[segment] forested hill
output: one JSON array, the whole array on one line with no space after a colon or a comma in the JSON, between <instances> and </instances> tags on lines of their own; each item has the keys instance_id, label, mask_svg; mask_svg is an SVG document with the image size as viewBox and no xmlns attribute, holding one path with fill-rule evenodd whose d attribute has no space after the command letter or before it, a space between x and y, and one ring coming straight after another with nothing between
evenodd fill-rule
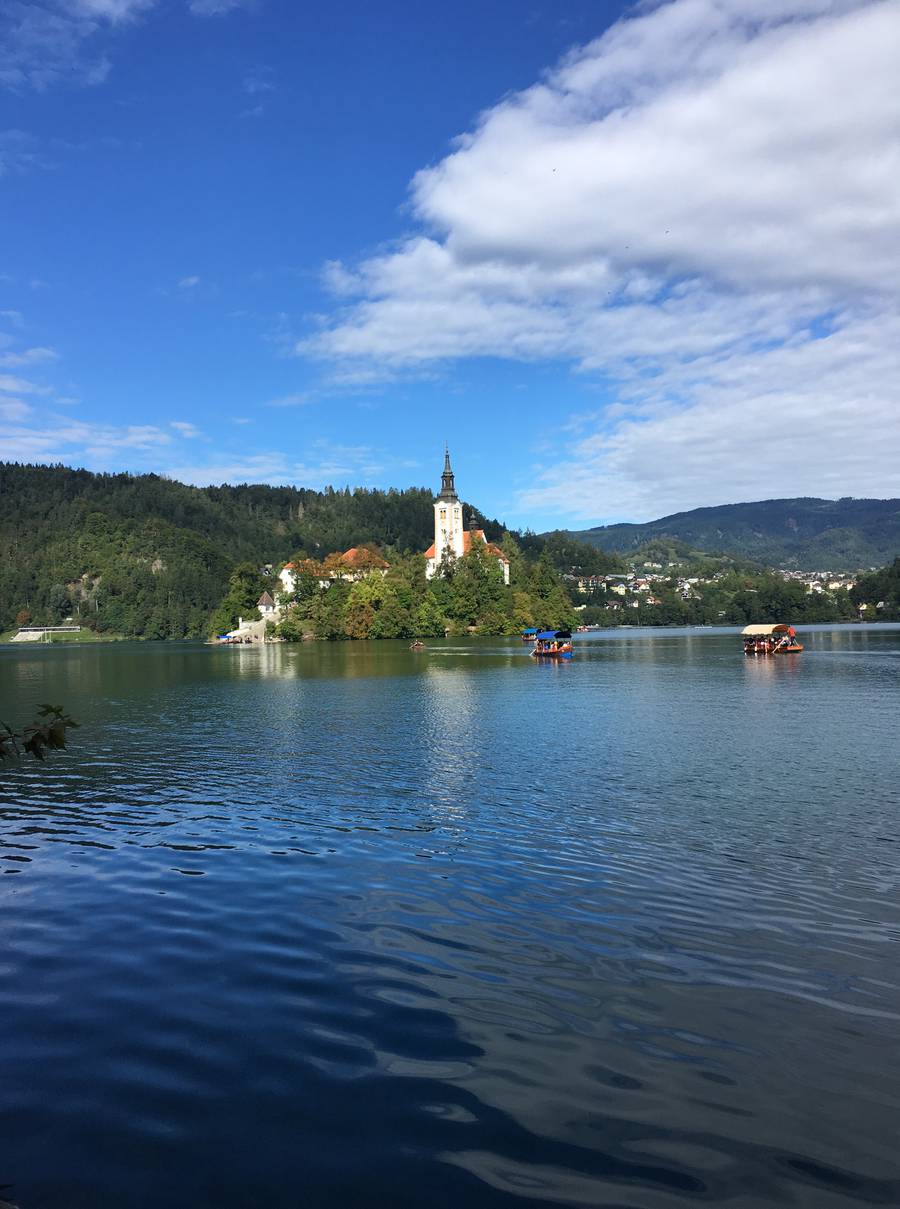
<instances>
[{"instance_id":1,"label":"forested hill","mask_svg":"<svg viewBox=\"0 0 900 1209\"><path fill-rule=\"evenodd\" d=\"M619 524L572 532L571 536L606 551L627 554L649 541L667 538L683 542L696 549L751 560L770 566L783 568L848 570L885 565L900 554L900 500L794 498L709 507L676 514L642 524Z\"/></svg>"},{"instance_id":2,"label":"forested hill","mask_svg":"<svg viewBox=\"0 0 900 1209\"><path fill-rule=\"evenodd\" d=\"M433 492L427 489L387 490L354 489L318 491L262 485L192 487L154 475L100 474L67 468L0 463L0 633L18 624L55 624L70 616L101 632L151 638L203 637L208 634L211 614L225 596L235 564L278 565L297 555L318 560L332 552L372 543L390 557L425 551L434 536ZM616 559L557 534L542 538L530 533L521 539L526 553L537 560L542 554L560 571L577 565L591 575L619 567ZM505 528L472 506L464 505L465 521L473 516L492 542L502 540Z\"/></svg>"},{"instance_id":3,"label":"forested hill","mask_svg":"<svg viewBox=\"0 0 900 1209\"><path fill-rule=\"evenodd\" d=\"M210 614L226 590L229 574L237 562L276 563L300 552L315 556L369 542L400 550L424 550L433 535L433 493L424 489L323 491L258 485L197 488L152 475L103 475L60 467L0 464L0 632L12 627L19 612L27 611L35 623L55 622L73 613L95 620L103 631L163 638L206 634ZM476 513L490 533L499 528Z\"/></svg>"}]
</instances>

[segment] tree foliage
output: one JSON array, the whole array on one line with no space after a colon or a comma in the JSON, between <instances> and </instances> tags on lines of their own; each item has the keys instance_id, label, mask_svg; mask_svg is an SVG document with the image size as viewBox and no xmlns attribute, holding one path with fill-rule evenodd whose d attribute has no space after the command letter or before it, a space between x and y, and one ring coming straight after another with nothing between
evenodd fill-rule
<instances>
[{"instance_id":1,"label":"tree foliage","mask_svg":"<svg viewBox=\"0 0 900 1209\"><path fill-rule=\"evenodd\" d=\"M860 577L851 593L851 598L864 620L900 621L900 558L896 558L891 565L873 573Z\"/></svg>"},{"instance_id":2,"label":"tree foliage","mask_svg":"<svg viewBox=\"0 0 900 1209\"><path fill-rule=\"evenodd\" d=\"M154 475L103 475L62 467L0 464L0 631L12 627L18 613L28 612L35 624L55 624L67 617L98 631L153 638L201 637L209 634L211 615L228 591L229 574L237 563L278 564L298 552L319 560L326 552L375 542L400 553L425 547L434 524L431 491L311 490L259 485L194 488Z\"/></svg>"},{"instance_id":3,"label":"tree foliage","mask_svg":"<svg viewBox=\"0 0 900 1209\"><path fill-rule=\"evenodd\" d=\"M67 730L77 728L78 724L64 712L63 707L46 704L39 708L37 718L17 732L6 723L0 722L0 763L18 758L24 752L40 760L44 760L47 750L65 750L67 743Z\"/></svg>"},{"instance_id":4,"label":"tree foliage","mask_svg":"<svg viewBox=\"0 0 900 1209\"><path fill-rule=\"evenodd\" d=\"M211 625L212 631L218 633L230 630L236 627L240 618L255 620L260 616L257 603L262 593L272 586L271 577L266 577L251 563L243 563L235 567L229 578L228 591L216 610Z\"/></svg>"},{"instance_id":5,"label":"tree foliage","mask_svg":"<svg viewBox=\"0 0 900 1209\"><path fill-rule=\"evenodd\" d=\"M525 558L511 534L504 537L504 551L511 560L511 584L506 586L501 565L482 542L473 542L470 551L460 559L446 558L441 565L442 573L428 581L422 555L392 555L384 575L377 569L354 580L338 579L324 585L311 573L312 591L307 583L301 591L298 578L309 569L297 563L298 583L283 619L275 630L276 636L294 642L306 636L355 639L435 637L448 633L513 634L531 622L557 627L574 624L575 613L560 574L546 552L535 562ZM318 571L324 578L330 566L327 558ZM335 575L342 569L336 562L331 570Z\"/></svg>"}]
</instances>

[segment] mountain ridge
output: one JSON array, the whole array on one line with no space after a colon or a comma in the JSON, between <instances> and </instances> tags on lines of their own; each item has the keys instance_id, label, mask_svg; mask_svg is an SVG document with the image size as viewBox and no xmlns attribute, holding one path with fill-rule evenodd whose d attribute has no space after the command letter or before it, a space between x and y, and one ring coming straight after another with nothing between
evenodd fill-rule
<instances>
[{"instance_id":1,"label":"mountain ridge","mask_svg":"<svg viewBox=\"0 0 900 1209\"><path fill-rule=\"evenodd\" d=\"M607 552L628 555L649 541L669 538L706 552L744 558L774 567L801 570L825 569L851 571L885 565L900 554L900 499L859 499L852 497L829 500L816 497L788 497L777 499L723 504L674 513L649 522L618 524L563 531L574 539L587 542Z\"/></svg>"}]
</instances>

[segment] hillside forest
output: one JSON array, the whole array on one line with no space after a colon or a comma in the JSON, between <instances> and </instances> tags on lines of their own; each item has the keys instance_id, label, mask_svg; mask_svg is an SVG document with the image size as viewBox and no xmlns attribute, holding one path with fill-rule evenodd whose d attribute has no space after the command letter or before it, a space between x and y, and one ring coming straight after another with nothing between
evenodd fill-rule
<instances>
[{"instance_id":1,"label":"hillside forest","mask_svg":"<svg viewBox=\"0 0 900 1209\"><path fill-rule=\"evenodd\" d=\"M800 497L704 507L639 524L627 523L596 527L571 533L575 539L591 543L606 551L630 557L647 542L660 538L681 541L696 549L717 552L771 567L804 570L856 571L886 565L900 553L900 499L860 499L849 497L836 500Z\"/></svg>"},{"instance_id":2,"label":"hillside forest","mask_svg":"<svg viewBox=\"0 0 900 1209\"><path fill-rule=\"evenodd\" d=\"M432 541L434 496L430 490L313 490L259 485L195 488L153 475L99 474L69 468L4 464L0 466L0 633L25 624L58 624L70 618L98 634L154 639L204 638L252 615L261 590L280 587L272 574L288 559L315 567L336 551L369 545L389 563L388 574L352 583L342 579L320 589L314 574L300 576L285 639L305 633L332 638L382 637L454 632L511 633L526 625L566 626L576 620L606 624L733 624L789 618L795 622L855 619L863 602L871 606L863 618L899 618L896 566L859 580L853 590L809 597L801 587L754 564L731 557L712 557L670 541L665 550L679 564L708 579L686 598L677 588L677 574L655 588L656 606L641 601L625 615L613 613L603 592L579 593L572 576L601 576L626 570L625 559L562 533L514 533L467 504L464 512L504 549L511 564L511 585L505 588L496 563L476 552L428 583L421 551ZM659 542L631 553L628 560L658 552Z\"/></svg>"}]
</instances>

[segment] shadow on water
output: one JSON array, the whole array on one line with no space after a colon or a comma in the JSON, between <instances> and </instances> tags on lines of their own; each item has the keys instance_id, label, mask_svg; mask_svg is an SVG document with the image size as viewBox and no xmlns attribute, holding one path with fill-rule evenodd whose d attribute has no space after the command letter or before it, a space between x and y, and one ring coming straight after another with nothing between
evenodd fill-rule
<instances>
[{"instance_id":1,"label":"shadow on water","mask_svg":"<svg viewBox=\"0 0 900 1209\"><path fill-rule=\"evenodd\" d=\"M84 724L73 752L43 767L22 766L0 782L0 1172L24 1209L172 1207L612 1205L664 1209L694 1202L835 1207L900 1203L896 1136L900 1083L889 1061L900 1021L900 987L888 959L900 932L896 767L891 739L900 632L813 632L800 664L745 660L734 633L603 634L583 642L572 665L540 667L515 643L434 644L424 656L392 643L233 650L157 646L0 653L3 700L60 698Z\"/></svg>"}]
</instances>

